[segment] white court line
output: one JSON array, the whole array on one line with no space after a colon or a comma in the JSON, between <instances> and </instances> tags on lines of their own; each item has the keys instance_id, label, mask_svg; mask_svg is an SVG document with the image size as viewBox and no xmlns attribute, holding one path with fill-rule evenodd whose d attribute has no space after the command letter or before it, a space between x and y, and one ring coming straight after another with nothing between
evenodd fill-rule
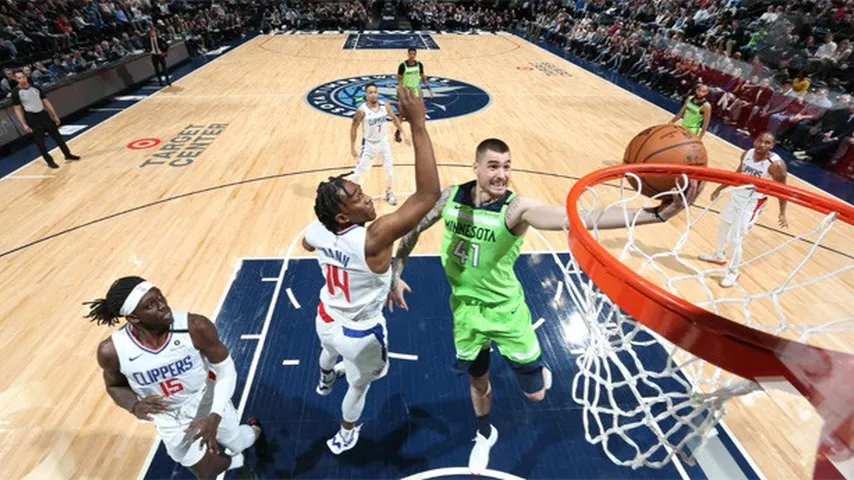
<instances>
[{"instance_id":1,"label":"white court line","mask_svg":"<svg viewBox=\"0 0 854 480\"><path fill-rule=\"evenodd\" d=\"M299 309L301 308L300 304L297 301L290 287L286 288L286 292L294 308Z\"/></svg>"},{"instance_id":2,"label":"white court line","mask_svg":"<svg viewBox=\"0 0 854 480\"><path fill-rule=\"evenodd\" d=\"M297 243L303 236L311 225L309 222L292 241L287 250L278 276L276 284L267 312L258 343L255 348L243 391L237 408L238 418L242 418L255 375L257 370L261 354L264 348L265 344L276 303L280 294L284 278L290 259L290 254ZM217 480L223 480L225 472L217 476Z\"/></svg>"},{"instance_id":3,"label":"white court line","mask_svg":"<svg viewBox=\"0 0 854 480\"><path fill-rule=\"evenodd\" d=\"M144 480L146 474L149 469L161 441L158 434L154 440L150 449L139 472L137 479ZM234 266L231 277L226 287L212 316L214 323L218 315L221 310L231 286L236 278L239 270L242 265L242 260L238 260ZM161 89L150 96L124 109L120 112L97 124L88 129L70 141L69 142L81 137L96 129L95 127L102 125L114 119L143 102L161 93ZM176 80L176 83L191 76L212 64L226 55L222 55L194 70L178 80ZM240 46L245 45L252 42L247 42ZM239 49L239 47L231 51L233 52ZM20 168L25 168L26 164Z\"/></svg>"},{"instance_id":4,"label":"white court line","mask_svg":"<svg viewBox=\"0 0 854 480\"><path fill-rule=\"evenodd\" d=\"M545 319L543 318L539 318L533 325L533 329L536 330L542 326L545 322Z\"/></svg>"},{"instance_id":5,"label":"white court line","mask_svg":"<svg viewBox=\"0 0 854 480\"><path fill-rule=\"evenodd\" d=\"M282 363L283 366L297 366L300 364L300 360L296 359L291 359L293 360L284 360Z\"/></svg>"},{"instance_id":6,"label":"white court line","mask_svg":"<svg viewBox=\"0 0 854 480\"><path fill-rule=\"evenodd\" d=\"M218 315L221 310L231 286L233 284L242 265L242 261L238 260L233 267L232 274L225 288L211 318L215 322ZM145 475L149 469L154 457L155 456L161 441L159 434L157 434L147 455L138 476L138 480L144 480Z\"/></svg>"},{"instance_id":7,"label":"white court line","mask_svg":"<svg viewBox=\"0 0 854 480\"><path fill-rule=\"evenodd\" d=\"M552 301L556 305L560 300L562 296L564 288L564 284L563 281L559 281L556 291L555 295Z\"/></svg>"},{"instance_id":8,"label":"white court line","mask_svg":"<svg viewBox=\"0 0 854 480\"><path fill-rule=\"evenodd\" d=\"M425 480L449 476L462 476L469 477L471 473L468 467L448 467L430 470L418 473L405 477L400 480ZM492 478L500 480L525 480L521 477L518 477L512 474L494 470L486 469L478 478Z\"/></svg>"},{"instance_id":9,"label":"white court line","mask_svg":"<svg viewBox=\"0 0 854 480\"><path fill-rule=\"evenodd\" d=\"M267 278L262 278L262 282L277 282L278 280L278 278L273 277L269 277Z\"/></svg>"},{"instance_id":10,"label":"white court line","mask_svg":"<svg viewBox=\"0 0 854 480\"><path fill-rule=\"evenodd\" d=\"M530 228L548 247L551 252L552 258L555 264L556 264L567 281L569 281L565 267L559 260L557 256L557 252L553 249L551 244L541 231L535 228ZM672 457L672 462L683 480L689 480L689 477L677 454ZM669 453L673 450L665 445L664 448Z\"/></svg>"},{"instance_id":11,"label":"white court line","mask_svg":"<svg viewBox=\"0 0 854 480\"><path fill-rule=\"evenodd\" d=\"M389 352L387 357L402 360L417 361L418 359L418 355L404 354Z\"/></svg>"},{"instance_id":12,"label":"white court line","mask_svg":"<svg viewBox=\"0 0 854 480\"><path fill-rule=\"evenodd\" d=\"M35 179L54 178L57 176L55 175L31 175L11 176L11 175L6 177L6 178L15 179Z\"/></svg>"},{"instance_id":13,"label":"white court line","mask_svg":"<svg viewBox=\"0 0 854 480\"><path fill-rule=\"evenodd\" d=\"M244 334L240 336L241 341L242 340L256 340L261 338L261 334Z\"/></svg>"}]
</instances>

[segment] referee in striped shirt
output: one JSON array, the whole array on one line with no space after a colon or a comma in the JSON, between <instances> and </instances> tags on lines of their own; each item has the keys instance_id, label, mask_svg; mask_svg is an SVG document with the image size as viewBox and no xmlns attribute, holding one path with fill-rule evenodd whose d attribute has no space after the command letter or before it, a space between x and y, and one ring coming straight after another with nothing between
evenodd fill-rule
<instances>
[{"instance_id":1,"label":"referee in striped shirt","mask_svg":"<svg viewBox=\"0 0 854 480\"><path fill-rule=\"evenodd\" d=\"M59 167L48 152L45 143L44 133L46 132L54 139L67 160L79 160L80 157L72 154L59 132L57 128L60 124L60 119L56 113L52 104L44 95L40 88L30 84L26 75L19 71L14 75L18 85L11 93L12 102L19 121L27 133L32 133L37 146L43 158L49 167L55 169Z\"/></svg>"}]
</instances>

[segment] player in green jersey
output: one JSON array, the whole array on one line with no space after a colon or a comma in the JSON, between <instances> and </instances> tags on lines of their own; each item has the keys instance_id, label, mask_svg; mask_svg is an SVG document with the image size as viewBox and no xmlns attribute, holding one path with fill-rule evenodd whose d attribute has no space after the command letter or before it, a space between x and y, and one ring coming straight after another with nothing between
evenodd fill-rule
<instances>
[{"instance_id":1,"label":"player in green jersey","mask_svg":"<svg viewBox=\"0 0 854 480\"><path fill-rule=\"evenodd\" d=\"M400 64L397 71L397 78L398 86L403 86L408 87L414 91L417 96L421 96L421 84L423 83L430 93L430 97L433 98L433 92L424 72L424 66L421 62L416 60L417 51L414 47L407 50L408 55L408 59ZM400 134L400 128L398 127L395 133L395 139L399 144L402 140ZM401 114L401 121L406 120Z\"/></svg>"},{"instance_id":2,"label":"player in green jersey","mask_svg":"<svg viewBox=\"0 0 854 480\"><path fill-rule=\"evenodd\" d=\"M453 316L456 357L454 368L458 373L469 372L470 391L479 426L468 466L473 474L482 474L487 468L490 450L497 440L498 432L489 420L492 398L488 372L491 342L510 365L525 396L534 401L542 401L551 383L551 372L543 365L539 343L535 334L521 284L512 270L529 225L541 230L560 230L568 226L565 206L552 206L537 200L518 196L507 189L511 172L510 148L500 139L487 139L478 146L473 167L476 180L444 189L438 202L413 230L402 238L392 266L393 275L389 301L390 310L394 305L408 309L402 293L410 288L400 277L405 263L421 233L442 218L445 222L441 258L452 291L450 301ZM664 222L685 208L679 200L662 202L658 207L629 212L628 219L638 214L637 225ZM599 229L625 228L626 222L621 208L595 211L588 218L588 229L596 223ZM687 200L692 204L702 188L700 184L692 181L686 193Z\"/></svg>"},{"instance_id":3,"label":"player in green jersey","mask_svg":"<svg viewBox=\"0 0 854 480\"><path fill-rule=\"evenodd\" d=\"M690 131L701 139L707 130L711 118L712 108L706 97L710 89L705 84L699 83L695 89L695 94L689 97L683 105L681 109L673 118L669 123L674 123L681 119L682 126Z\"/></svg>"}]
</instances>

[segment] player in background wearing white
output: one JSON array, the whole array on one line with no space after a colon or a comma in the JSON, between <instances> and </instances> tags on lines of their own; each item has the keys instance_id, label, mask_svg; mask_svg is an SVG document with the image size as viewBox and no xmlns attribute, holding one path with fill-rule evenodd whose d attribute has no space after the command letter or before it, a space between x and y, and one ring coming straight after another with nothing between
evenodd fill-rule
<instances>
[{"instance_id":1,"label":"player in background wearing white","mask_svg":"<svg viewBox=\"0 0 854 480\"><path fill-rule=\"evenodd\" d=\"M215 325L204 316L172 310L160 290L140 277L122 277L112 284L105 298L89 302L90 311L87 317L98 324L110 326L118 324L120 317L126 317L126 324L100 343L97 353L98 363L102 369L107 392L116 404L141 420L153 422L171 458L192 471L197 478L212 478L227 470L241 469L244 474L253 474L244 463L243 451L254 444L258 459L267 459L267 447L260 423L251 417L246 425L240 425L237 412L231 402L238 375L228 349L220 340ZM220 451L219 443L225 446L230 452Z\"/></svg>"},{"instance_id":2,"label":"player in background wearing white","mask_svg":"<svg viewBox=\"0 0 854 480\"><path fill-rule=\"evenodd\" d=\"M721 265L729 265L720 282L721 287L729 288L735 284L739 275L739 265L741 261L741 243L748 232L756 222L767 200L766 195L749 190L735 190L722 211L716 249L713 253L699 255L701 260ZM736 172L767 179L772 179L785 184L788 176L785 162L776 154L772 152L776 139L770 132L764 132L754 139L753 148L744 152ZM786 213L787 201L781 198L779 202L778 226L788 228ZM726 186L722 184L711 193L711 199L715 200ZM733 257L727 262L726 253L728 244L733 244Z\"/></svg>"},{"instance_id":3,"label":"player in background wearing white","mask_svg":"<svg viewBox=\"0 0 854 480\"><path fill-rule=\"evenodd\" d=\"M390 288L393 243L412 229L433 206L439 197L440 187L433 148L426 127L425 107L422 99L414 95L410 89L397 87L402 111L410 119L411 133L414 146L416 191L394 213L378 218L370 196L364 194L360 186L339 176L319 184L314 207L317 219L308 229L302 241L304 249L315 252L326 284L321 288L315 327L321 346L319 361L320 377L317 393L328 396L337 377L345 373L349 386L343 400L341 428L326 444L335 455L355 447L361 426L355 425L361 417L370 383L384 376L388 369L386 325L382 310ZM339 355L344 360L338 363Z\"/></svg>"},{"instance_id":4,"label":"player in background wearing white","mask_svg":"<svg viewBox=\"0 0 854 480\"><path fill-rule=\"evenodd\" d=\"M387 181L387 186L385 198L392 206L396 205L397 201L393 193L393 162L386 127L388 118L390 118L397 128L401 129L401 121L394 113L388 104L379 101L378 87L373 83L368 83L365 88L365 94L366 102L359 106L353 119L350 131L351 155L358 160L352 182L359 183L362 175L371 169L374 158L379 154L382 158ZM361 123L362 129L362 143L361 150L358 154L355 147L358 128Z\"/></svg>"}]
</instances>

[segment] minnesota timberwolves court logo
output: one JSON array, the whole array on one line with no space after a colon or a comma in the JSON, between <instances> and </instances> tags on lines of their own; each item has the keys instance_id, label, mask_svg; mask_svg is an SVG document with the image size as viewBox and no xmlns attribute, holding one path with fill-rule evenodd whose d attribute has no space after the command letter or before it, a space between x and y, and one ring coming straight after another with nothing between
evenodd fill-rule
<instances>
[{"instance_id":1,"label":"minnesota timberwolves court logo","mask_svg":"<svg viewBox=\"0 0 854 480\"><path fill-rule=\"evenodd\" d=\"M311 106L325 113L343 117L353 117L359 105L365 101L365 86L373 81L378 87L381 102L390 103L395 112L399 112L397 108L396 76L389 74L354 77L336 80L316 87L307 93L306 100ZM422 89L427 109L426 114L429 120L445 119L467 115L478 111L488 106L491 100L487 92L476 86L453 79L438 77L427 77L434 95L432 99L426 88Z\"/></svg>"}]
</instances>

